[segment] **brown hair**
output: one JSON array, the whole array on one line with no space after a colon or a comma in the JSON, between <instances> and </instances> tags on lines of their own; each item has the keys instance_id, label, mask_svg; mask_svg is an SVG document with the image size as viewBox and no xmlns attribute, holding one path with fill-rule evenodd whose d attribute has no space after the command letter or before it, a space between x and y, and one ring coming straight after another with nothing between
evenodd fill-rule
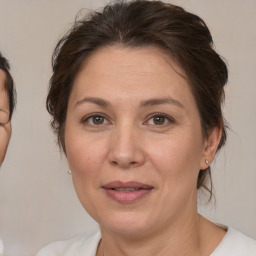
<instances>
[{"instance_id":1,"label":"brown hair","mask_svg":"<svg viewBox=\"0 0 256 256\"><path fill-rule=\"evenodd\" d=\"M218 146L218 150L223 146L226 140L226 132L224 120L222 114L221 105L224 98L224 92L223 88L227 81L228 73L225 63L213 48L213 42L212 37L208 28L204 21L199 17L186 11L180 7L158 1L136 0L138 1L115 1L111 4L107 5L101 12L94 12L87 16L76 21L70 31L60 40L55 49L52 60L53 72L50 82L50 87L47 99L47 109L53 118L52 123L52 127L58 137L58 141L65 153L64 132L68 101L74 80L82 64L91 53L102 47L112 45L121 45L125 47L132 47L155 46L164 50L185 72L200 113L203 136L206 138L213 127L222 127L222 135L221 140ZM202 187L209 191L212 196L211 178L210 181L210 187L207 186L207 174L210 178L210 167L206 170L200 170L197 186L198 189Z\"/></svg>"},{"instance_id":2,"label":"brown hair","mask_svg":"<svg viewBox=\"0 0 256 256\"><path fill-rule=\"evenodd\" d=\"M4 86L5 90L7 91L9 104L9 119L11 119L16 103L16 93L14 85L13 79L9 71L10 70L10 66L9 63L6 58L3 57L1 53L0 54L0 69L4 71L6 75Z\"/></svg>"}]
</instances>

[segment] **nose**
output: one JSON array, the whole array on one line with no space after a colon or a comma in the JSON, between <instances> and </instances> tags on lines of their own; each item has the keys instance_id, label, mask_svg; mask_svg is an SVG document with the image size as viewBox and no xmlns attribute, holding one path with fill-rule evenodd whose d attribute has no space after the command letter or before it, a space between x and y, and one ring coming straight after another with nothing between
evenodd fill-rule
<instances>
[{"instance_id":1,"label":"nose","mask_svg":"<svg viewBox=\"0 0 256 256\"><path fill-rule=\"evenodd\" d=\"M145 156L143 148L143 144L140 138L139 132L133 126L129 125L123 125L122 127L116 128L111 137L110 148L109 152L108 157L109 162L113 165L118 166L123 169L127 169L137 167L143 165L145 161Z\"/></svg>"}]
</instances>

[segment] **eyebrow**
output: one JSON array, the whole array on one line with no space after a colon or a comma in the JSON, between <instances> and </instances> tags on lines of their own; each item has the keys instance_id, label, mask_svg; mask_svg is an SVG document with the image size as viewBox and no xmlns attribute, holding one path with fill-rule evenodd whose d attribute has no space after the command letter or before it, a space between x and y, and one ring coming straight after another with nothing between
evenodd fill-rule
<instances>
[{"instance_id":1,"label":"eyebrow","mask_svg":"<svg viewBox=\"0 0 256 256\"><path fill-rule=\"evenodd\" d=\"M143 107L153 106L157 105L166 104L170 104L175 105L181 108L184 108L184 105L182 103L175 99L171 97L166 97L168 98L155 98L147 100L141 102L140 106Z\"/></svg>"},{"instance_id":2,"label":"eyebrow","mask_svg":"<svg viewBox=\"0 0 256 256\"><path fill-rule=\"evenodd\" d=\"M140 103L140 107L145 107L159 105L166 104L170 104L175 105L181 108L184 108L184 105L180 102L177 100L170 97L166 97L168 98L155 98L143 101ZM111 106L111 103L103 99L95 97L85 97L77 102L75 105L76 106L80 105L87 102L90 103L92 103L98 105L102 107L107 107Z\"/></svg>"},{"instance_id":3,"label":"eyebrow","mask_svg":"<svg viewBox=\"0 0 256 256\"><path fill-rule=\"evenodd\" d=\"M107 101L100 98L92 97L86 97L80 100L75 104L76 106L81 105L81 104L86 102L91 103L93 103L100 106L105 107L112 105Z\"/></svg>"}]
</instances>

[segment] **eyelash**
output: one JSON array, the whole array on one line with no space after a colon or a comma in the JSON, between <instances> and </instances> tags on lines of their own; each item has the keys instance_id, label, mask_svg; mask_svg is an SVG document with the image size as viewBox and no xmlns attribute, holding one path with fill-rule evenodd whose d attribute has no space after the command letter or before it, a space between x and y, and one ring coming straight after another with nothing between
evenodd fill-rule
<instances>
[{"instance_id":1,"label":"eyelash","mask_svg":"<svg viewBox=\"0 0 256 256\"><path fill-rule=\"evenodd\" d=\"M171 117L170 116L163 113L153 113L147 117L147 120L142 124L148 124L151 126L160 127L158 128L167 126L171 123L175 123L175 119ZM106 116L100 113L93 113L83 118L81 122L83 124L87 124L91 126L95 126L100 127L102 126L111 124L111 123ZM105 119L103 121L103 122L107 121L109 123L107 124L98 124L100 125L94 124L90 124L89 122L91 118L95 118L97 117ZM164 118L164 123L162 124L156 125L158 124L149 124L149 120L153 119L151 118L155 118L158 117ZM165 122L167 121L168 123Z\"/></svg>"}]
</instances>

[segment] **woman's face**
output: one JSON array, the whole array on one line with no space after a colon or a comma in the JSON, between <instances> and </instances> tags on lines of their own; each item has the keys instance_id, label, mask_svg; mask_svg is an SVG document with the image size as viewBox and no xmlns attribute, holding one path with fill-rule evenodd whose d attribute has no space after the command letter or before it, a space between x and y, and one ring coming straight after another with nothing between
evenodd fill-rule
<instances>
[{"instance_id":1,"label":"woman's face","mask_svg":"<svg viewBox=\"0 0 256 256\"><path fill-rule=\"evenodd\" d=\"M100 49L90 56L84 64L76 78L70 96L65 127L65 140L66 152L75 188L81 203L88 212L99 224L102 230L126 234L145 234L189 218L196 214L197 178L200 169L206 169L205 159L213 160L216 144L220 136L218 128L206 141L202 137L202 133L199 113L194 98L186 81L182 70L178 67L158 49L153 47L131 49L113 46Z\"/></svg>"},{"instance_id":2,"label":"woman's face","mask_svg":"<svg viewBox=\"0 0 256 256\"><path fill-rule=\"evenodd\" d=\"M4 84L6 77L5 73L1 70L0 71L0 167L3 162L6 152L8 144L11 134L11 124L8 120L9 114L9 107L8 96L6 91L4 87Z\"/></svg>"}]
</instances>

